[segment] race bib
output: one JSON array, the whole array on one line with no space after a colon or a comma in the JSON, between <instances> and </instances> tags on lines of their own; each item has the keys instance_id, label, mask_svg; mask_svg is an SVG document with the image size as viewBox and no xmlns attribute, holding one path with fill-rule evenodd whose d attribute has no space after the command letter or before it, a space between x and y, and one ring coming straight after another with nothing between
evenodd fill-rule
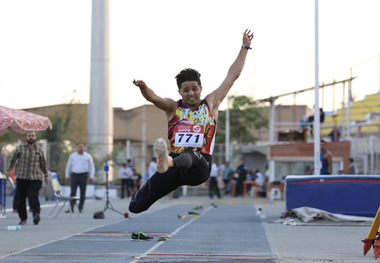
<instances>
[{"instance_id":1,"label":"race bib","mask_svg":"<svg viewBox=\"0 0 380 263\"><path fill-rule=\"evenodd\" d=\"M178 147L202 147L203 143L204 135L204 127L203 125L193 124L179 124L175 126L175 146Z\"/></svg>"}]
</instances>

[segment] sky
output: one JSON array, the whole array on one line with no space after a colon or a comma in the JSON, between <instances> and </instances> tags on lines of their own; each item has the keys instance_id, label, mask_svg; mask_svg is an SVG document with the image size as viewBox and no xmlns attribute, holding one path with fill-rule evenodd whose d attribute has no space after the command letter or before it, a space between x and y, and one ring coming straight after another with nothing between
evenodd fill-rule
<instances>
[{"instance_id":1,"label":"sky","mask_svg":"<svg viewBox=\"0 0 380 263\"><path fill-rule=\"evenodd\" d=\"M253 30L255 35L242 74L228 94L250 96L255 100L312 87L315 82L315 61L314 0L160 0L142 0L138 1L110 0L110 74L111 102L114 107L133 108L147 103L140 94L139 89L132 84L133 79L143 79L159 96L179 99L175 77L180 70L190 67L198 70L202 76L203 96L207 95L221 84L240 49L245 28ZM21 109L67 103L73 100L88 104L90 90L91 14L92 0L0 0L0 105ZM359 77L352 83L354 99L362 99L365 95L380 91L380 15L380 0L319 0L319 81L325 83L342 80L351 76ZM332 88L320 93L320 105L327 110L335 110L342 101L343 87L337 85L334 92L336 100L332 100ZM277 100L277 104L303 104L313 107L314 93L309 92L302 95L284 97ZM221 109L227 105L223 102Z\"/></svg>"}]
</instances>

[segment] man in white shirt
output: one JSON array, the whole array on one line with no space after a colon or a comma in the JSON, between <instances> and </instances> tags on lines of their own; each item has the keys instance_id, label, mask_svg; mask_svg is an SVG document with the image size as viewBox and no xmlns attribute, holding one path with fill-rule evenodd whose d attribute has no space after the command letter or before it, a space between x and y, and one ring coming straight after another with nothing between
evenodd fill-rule
<instances>
[{"instance_id":1,"label":"man in white shirt","mask_svg":"<svg viewBox=\"0 0 380 263\"><path fill-rule=\"evenodd\" d=\"M146 179L148 179L152 177L155 172L156 174L157 168L157 158L155 157L153 157L151 162L150 162L148 170L149 178Z\"/></svg>"},{"instance_id":2,"label":"man in white shirt","mask_svg":"<svg viewBox=\"0 0 380 263\"><path fill-rule=\"evenodd\" d=\"M130 167L127 162L124 162L123 165L124 166L120 168L118 176L120 178L121 182L121 194L120 198L122 199L126 196L124 194L126 189L127 197L128 197L133 193L130 193L130 188L134 189L133 188L132 183L133 185L132 177L133 179L133 171Z\"/></svg>"},{"instance_id":3,"label":"man in white shirt","mask_svg":"<svg viewBox=\"0 0 380 263\"><path fill-rule=\"evenodd\" d=\"M209 181L209 195L212 200L214 193L215 193L220 200L221 197L217 183L218 172L218 168L216 163L214 162L214 158L212 164L211 169Z\"/></svg>"},{"instance_id":4,"label":"man in white shirt","mask_svg":"<svg viewBox=\"0 0 380 263\"><path fill-rule=\"evenodd\" d=\"M71 175L71 191L70 196L76 196L77 187L79 186L80 190L80 200L78 208L80 213L82 212L84 204L86 193L87 179L90 178L90 183L93 183L94 181L95 168L92 156L88 153L84 151L85 149L85 143L77 143L78 151L71 154L68 160L66 167L65 176L67 181L70 180ZM71 200L71 209L73 213L74 208L75 200Z\"/></svg>"},{"instance_id":5,"label":"man in white shirt","mask_svg":"<svg viewBox=\"0 0 380 263\"><path fill-rule=\"evenodd\" d=\"M256 177L255 181L258 185L258 192L259 196L264 197L266 196L266 188L265 183L266 179L264 175L258 170L260 169L256 169Z\"/></svg>"}]
</instances>

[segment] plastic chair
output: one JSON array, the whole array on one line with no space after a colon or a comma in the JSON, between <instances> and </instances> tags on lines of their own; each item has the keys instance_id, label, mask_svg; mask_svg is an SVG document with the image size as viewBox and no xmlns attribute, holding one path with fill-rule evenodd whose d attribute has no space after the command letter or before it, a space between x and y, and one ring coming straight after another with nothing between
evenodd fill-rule
<instances>
[{"instance_id":1,"label":"plastic chair","mask_svg":"<svg viewBox=\"0 0 380 263\"><path fill-rule=\"evenodd\" d=\"M279 188L272 188L270 192L270 200L272 201L277 200L281 200L281 192Z\"/></svg>"},{"instance_id":2,"label":"plastic chair","mask_svg":"<svg viewBox=\"0 0 380 263\"><path fill-rule=\"evenodd\" d=\"M56 218L61 211L67 202L69 207L70 217L72 214L72 209L71 211L70 201L74 200L75 201L74 206L77 206L76 201L80 199L80 197L78 196L71 196L67 197L62 195L61 188L60 184L58 180L52 177L51 182L55 197L58 201L52 211L49 213L48 218ZM60 203L64 203L62 205L56 214L53 217L54 212L59 205ZM78 212L78 216L79 218L79 214Z\"/></svg>"}]
</instances>

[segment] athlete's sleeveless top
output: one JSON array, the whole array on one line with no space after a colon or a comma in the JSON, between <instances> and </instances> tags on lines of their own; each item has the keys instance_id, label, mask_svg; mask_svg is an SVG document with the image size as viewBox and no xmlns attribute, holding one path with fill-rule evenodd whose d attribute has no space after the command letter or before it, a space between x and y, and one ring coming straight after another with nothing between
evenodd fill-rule
<instances>
[{"instance_id":1,"label":"athlete's sleeveless top","mask_svg":"<svg viewBox=\"0 0 380 263\"><path fill-rule=\"evenodd\" d=\"M178 154L183 152L187 148L192 148L198 152L211 155L214 147L214 140L216 129L216 121L214 118L206 100L202 100L196 109L197 110L192 111L179 100L178 102L178 107L172 119L168 123L168 136L170 143L172 153Z\"/></svg>"},{"instance_id":2,"label":"athlete's sleeveless top","mask_svg":"<svg viewBox=\"0 0 380 263\"><path fill-rule=\"evenodd\" d=\"M324 157L326 153L326 151L322 153L321 152L320 157L321 166L320 173L321 175L325 175L329 174L329 165L328 161Z\"/></svg>"}]
</instances>

